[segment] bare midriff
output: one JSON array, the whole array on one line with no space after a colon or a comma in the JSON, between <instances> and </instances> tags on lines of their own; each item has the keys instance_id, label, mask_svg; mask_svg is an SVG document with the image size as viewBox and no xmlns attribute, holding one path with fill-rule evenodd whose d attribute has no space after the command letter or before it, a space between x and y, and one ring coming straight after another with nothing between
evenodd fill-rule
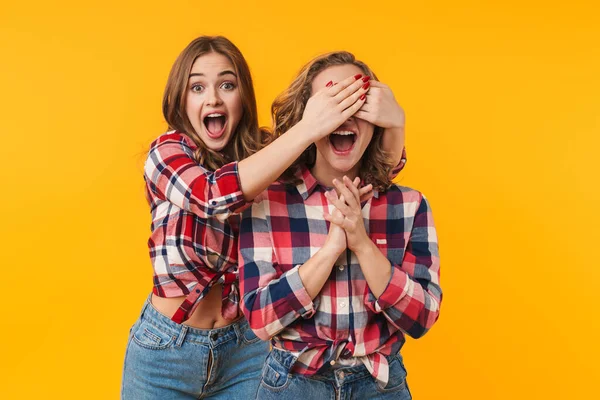
<instances>
[{"instance_id":1,"label":"bare midriff","mask_svg":"<svg viewBox=\"0 0 600 400\"><path fill-rule=\"evenodd\" d=\"M184 322L184 324L195 328L204 329L211 329L220 328L229 325L235 321L224 319L221 313L222 295L222 284L215 284L206 296L201 300L189 319ZM185 299L186 296L168 298L158 297L152 293L152 304L160 313L169 318L171 318Z\"/></svg>"}]
</instances>

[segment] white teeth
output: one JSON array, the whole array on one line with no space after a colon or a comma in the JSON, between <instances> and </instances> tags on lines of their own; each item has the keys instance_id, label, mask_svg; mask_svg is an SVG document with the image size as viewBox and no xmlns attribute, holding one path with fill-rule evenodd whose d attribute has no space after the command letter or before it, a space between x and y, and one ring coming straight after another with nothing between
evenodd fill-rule
<instances>
[{"instance_id":1,"label":"white teeth","mask_svg":"<svg viewBox=\"0 0 600 400\"><path fill-rule=\"evenodd\" d=\"M212 113L208 115L206 116L211 118L214 117L220 117L224 116L224 114L216 113Z\"/></svg>"},{"instance_id":2,"label":"white teeth","mask_svg":"<svg viewBox=\"0 0 600 400\"><path fill-rule=\"evenodd\" d=\"M341 135L354 135L354 132L348 131L334 131L336 132L332 132L332 134Z\"/></svg>"}]
</instances>

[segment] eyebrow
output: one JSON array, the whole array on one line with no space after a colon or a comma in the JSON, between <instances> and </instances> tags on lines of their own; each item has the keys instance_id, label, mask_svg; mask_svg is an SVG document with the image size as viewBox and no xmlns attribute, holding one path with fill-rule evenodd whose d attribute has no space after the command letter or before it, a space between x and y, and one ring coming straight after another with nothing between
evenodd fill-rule
<instances>
[{"instance_id":1,"label":"eyebrow","mask_svg":"<svg viewBox=\"0 0 600 400\"><path fill-rule=\"evenodd\" d=\"M233 71L229 70L226 70L221 72L217 75L220 77L226 75L232 75L237 78L237 76ZM191 73L189 76L189 78L196 76L205 76L205 74L201 73Z\"/></svg>"}]
</instances>

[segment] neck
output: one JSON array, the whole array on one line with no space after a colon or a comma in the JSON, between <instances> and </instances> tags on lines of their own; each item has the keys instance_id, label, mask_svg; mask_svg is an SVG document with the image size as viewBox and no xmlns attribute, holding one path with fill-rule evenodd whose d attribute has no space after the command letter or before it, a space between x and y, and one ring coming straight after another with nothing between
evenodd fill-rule
<instances>
[{"instance_id":1,"label":"neck","mask_svg":"<svg viewBox=\"0 0 600 400\"><path fill-rule=\"evenodd\" d=\"M359 163L347 171L340 171L335 169L321 157L317 157L316 161L314 165L311 169L311 173L315 178L320 185L327 187L333 187L332 179L336 179L341 182L344 175L353 180L358 175L360 168Z\"/></svg>"}]
</instances>

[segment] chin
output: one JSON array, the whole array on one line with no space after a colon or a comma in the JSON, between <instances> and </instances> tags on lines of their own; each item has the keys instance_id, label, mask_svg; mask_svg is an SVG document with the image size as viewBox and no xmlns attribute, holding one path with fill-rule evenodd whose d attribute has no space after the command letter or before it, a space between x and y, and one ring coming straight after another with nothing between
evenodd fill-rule
<instances>
[{"instance_id":1,"label":"chin","mask_svg":"<svg viewBox=\"0 0 600 400\"><path fill-rule=\"evenodd\" d=\"M228 143L230 139L230 136L226 135L218 139L213 139L202 134L201 138L207 148L213 151L220 151L224 149Z\"/></svg>"},{"instance_id":2,"label":"chin","mask_svg":"<svg viewBox=\"0 0 600 400\"><path fill-rule=\"evenodd\" d=\"M356 163L352 162L349 159L348 161L344 160L344 161L331 162L330 164L333 169L341 173L345 173L351 170L355 167Z\"/></svg>"}]
</instances>

